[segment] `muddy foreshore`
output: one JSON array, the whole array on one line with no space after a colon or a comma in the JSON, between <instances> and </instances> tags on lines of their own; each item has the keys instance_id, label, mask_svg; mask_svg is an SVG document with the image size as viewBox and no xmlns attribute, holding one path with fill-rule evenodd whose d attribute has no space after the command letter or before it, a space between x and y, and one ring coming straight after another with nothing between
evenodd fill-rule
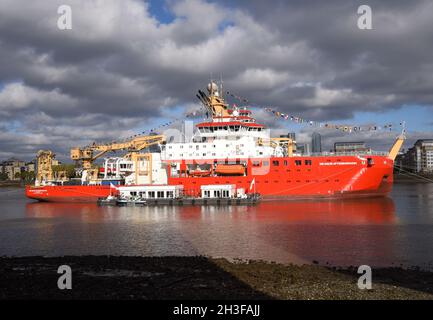
<instances>
[{"instance_id":1,"label":"muddy foreshore","mask_svg":"<svg viewBox=\"0 0 433 320\"><path fill-rule=\"evenodd\" d=\"M387 268L373 268L373 286L371 290L360 290L357 285L358 276L356 268L340 268L315 265L285 265L260 261L238 261L230 262L225 259L214 259L203 257L121 257L99 256L68 256L55 258L33 257L0 257L0 299L433 299L433 273L415 269ZM72 270L72 290L59 290L56 283L61 275L56 271L60 265L69 265Z\"/></svg>"}]
</instances>

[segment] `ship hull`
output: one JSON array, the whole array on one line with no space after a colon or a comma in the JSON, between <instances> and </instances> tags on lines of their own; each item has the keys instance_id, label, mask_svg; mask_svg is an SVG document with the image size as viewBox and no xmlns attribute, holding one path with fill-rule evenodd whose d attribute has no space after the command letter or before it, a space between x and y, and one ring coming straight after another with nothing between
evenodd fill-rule
<instances>
[{"instance_id":1,"label":"ship hull","mask_svg":"<svg viewBox=\"0 0 433 320\"><path fill-rule=\"evenodd\" d=\"M393 161L385 156L332 156L328 157L299 157L260 159L269 163L268 166L254 167L249 159L246 176L199 176L189 175L173 176L172 172L167 172L169 185L184 185L184 194L192 196L200 196L202 185L229 184L235 184L237 188L242 188L248 193L259 193L263 200L281 200L319 198L355 198L385 196L392 190L393 178ZM98 198L107 197L110 193L110 186L95 185L97 186L60 186L26 187L26 197L42 201L59 202L96 202ZM166 168L170 168L170 163L175 161L169 161ZM182 166L186 166L186 162L182 160Z\"/></svg>"},{"instance_id":2,"label":"ship hull","mask_svg":"<svg viewBox=\"0 0 433 320\"><path fill-rule=\"evenodd\" d=\"M110 186L97 185L95 186L90 185L90 186L29 186L26 187L26 196L31 199L42 201L53 202L96 202L98 198L107 197L110 193Z\"/></svg>"},{"instance_id":3,"label":"ship hull","mask_svg":"<svg viewBox=\"0 0 433 320\"><path fill-rule=\"evenodd\" d=\"M394 161L385 156L331 156L329 157L306 157L272 158L264 160L270 165L263 167L255 167L250 164L255 161L253 160L248 163L246 176L192 177L169 177L169 184L183 185L186 193L193 196L200 196L200 189L201 185L225 184L235 184L237 188L243 188L248 193L259 193L264 200L311 198L352 198L376 196L385 196L392 190Z\"/></svg>"}]
</instances>

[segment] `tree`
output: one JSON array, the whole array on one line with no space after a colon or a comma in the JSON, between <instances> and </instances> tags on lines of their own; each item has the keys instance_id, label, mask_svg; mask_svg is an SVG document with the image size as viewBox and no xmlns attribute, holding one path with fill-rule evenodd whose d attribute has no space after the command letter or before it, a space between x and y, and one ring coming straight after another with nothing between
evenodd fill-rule
<instances>
[{"instance_id":1,"label":"tree","mask_svg":"<svg viewBox=\"0 0 433 320\"><path fill-rule=\"evenodd\" d=\"M27 171L23 171L21 172L20 173L20 179L24 181L29 182L33 181L35 178L35 172L31 171L32 172Z\"/></svg>"},{"instance_id":2,"label":"tree","mask_svg":"<svg viewBox=\"0 0 433 320\"><path fill-rule=\"evenodd\" d=\"M73 164L59 164L61 165L57 165L53 166L53 172L56 173L60 172L61 171L66 171L66 175L68 178L72 178L75 177L75 165Z\"/></svg>"}]
</instances>

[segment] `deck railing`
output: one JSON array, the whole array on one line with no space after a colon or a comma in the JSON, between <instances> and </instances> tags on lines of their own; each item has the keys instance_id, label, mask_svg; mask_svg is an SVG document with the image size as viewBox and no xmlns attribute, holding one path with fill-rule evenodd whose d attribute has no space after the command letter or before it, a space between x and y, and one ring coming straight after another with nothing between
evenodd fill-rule
<instances>
[{"instance_id":1,"label":"deck railing","mask_svg":"<svg viewBox=\"0 0 433 320\"><path fill-rule=\"evenodd\" d=\"M370 155L375 156L387 156L389 152L381 151L368 151L366 152L325 152L313 153L302 155L297 155L300 156L312 156L310 157L319 156L366 156Z\"/></svg>"}]
</instances>

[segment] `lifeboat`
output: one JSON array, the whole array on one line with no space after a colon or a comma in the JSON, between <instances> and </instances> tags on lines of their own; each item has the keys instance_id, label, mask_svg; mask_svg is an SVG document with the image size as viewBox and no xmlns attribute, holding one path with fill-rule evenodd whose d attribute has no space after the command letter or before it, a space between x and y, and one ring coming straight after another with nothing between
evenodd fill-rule
<instances>
[{"instance_id":1,"label":"lifeboat","mask_svg":"<svg viewBox=\"0 0 433 320\"><path fill-rule=\"evenodd\" d=\"M189 174L190 176L195 177L204 177L209 176L211 175L211 171L209 170L197 170L193 171L190 171Z\"/></svg>"},{"instance_id":2,"label":"lifeboat","mask_svg":"<svg viewBox=\"0 0 433 320\"><path fill-rule=\"evenodd\" d=\"M219 175L244 175L245 171L245 167L243 165L237 164L229 165L231 164L218 164L216 167L215 172Z\"/></svg>"}]
</instances>

